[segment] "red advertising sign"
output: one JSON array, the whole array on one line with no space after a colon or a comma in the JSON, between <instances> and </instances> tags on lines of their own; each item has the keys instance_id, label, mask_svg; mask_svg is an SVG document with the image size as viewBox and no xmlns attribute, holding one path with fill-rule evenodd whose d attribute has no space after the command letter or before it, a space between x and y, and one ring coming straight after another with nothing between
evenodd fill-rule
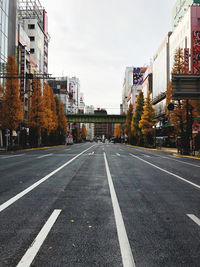
<instances>
[{"instance_id":1,"label":"red advertising sign","mask_svg":"<svg viewBox=\"0 0 200 267\"><path fill-rule=\"evenodd\" d=\"M197 31L193 32L193 73L195 74L200 73L200 31Z\"/></svg>"}]
</instances>

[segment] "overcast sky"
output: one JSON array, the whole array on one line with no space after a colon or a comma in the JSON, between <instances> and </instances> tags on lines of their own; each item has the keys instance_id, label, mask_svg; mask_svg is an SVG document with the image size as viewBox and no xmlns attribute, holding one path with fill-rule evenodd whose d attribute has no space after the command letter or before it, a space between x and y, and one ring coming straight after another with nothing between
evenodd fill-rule
<instances>
[{"instance_id":1,"label":"overcast sky","mask_svg":"<svg viewBox=\"0 0 200 267\"><path fill-rule=\"evenodd\" d=\"M41 0L42 5L47 9L49 21L49 31L51 38L49 49L49 72L55 76L77 76L80 80L81 90L84 94L84 100L86 105L93 105L96 107L106 108L109 113L119 114L119 107L121 102L123 78L126 66L141 66L148 65L154 54L167 33L171 28L171 16L172 10L175 0L69 0Z\"/></svg>"}]
</instances>

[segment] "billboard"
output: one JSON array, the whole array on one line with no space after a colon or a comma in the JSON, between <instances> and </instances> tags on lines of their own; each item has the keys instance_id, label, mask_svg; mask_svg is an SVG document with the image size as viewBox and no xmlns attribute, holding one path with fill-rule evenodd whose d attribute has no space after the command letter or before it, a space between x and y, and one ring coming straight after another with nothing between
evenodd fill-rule
<instances>
[{"instance_id":1,"label":"billboard","mask_svg":"<svg viewBox=\"0 0 200 267\"><path fill-rule=\"evenodd\" d=\"M177 99L181 100L184 99L188 99L195 100L200 99L200 77L199 75L183 74L172 74L172 98L177 100Z\"/></svg>"},{"instance_id":2,"label":"billboard","mask_svg":"<svg viewBox=\"0 0 200 267\"><path fill-rule=\"evenodd\" d=\"M139 68L133 68L133 85L142 85L143 81L143 76L147 68L143 68L137 67Z\"/></svg>"}]
</instances>

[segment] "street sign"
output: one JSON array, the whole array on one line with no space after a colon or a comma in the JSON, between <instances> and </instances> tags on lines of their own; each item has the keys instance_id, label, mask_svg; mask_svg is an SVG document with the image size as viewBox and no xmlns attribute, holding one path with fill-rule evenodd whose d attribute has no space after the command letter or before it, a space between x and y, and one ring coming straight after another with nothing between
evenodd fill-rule
<instances>
[{"instance_id":1,"label":"street sign","mask_svg":"<svg viewBox=\"0 0 200 267\"><path fill-rule=\"evenodd\" d=\"M188 99L195 100L200 99L200 75L186 74L172 74L172 98L177 100L178 99Z\"/></svg>"}]
</instances>

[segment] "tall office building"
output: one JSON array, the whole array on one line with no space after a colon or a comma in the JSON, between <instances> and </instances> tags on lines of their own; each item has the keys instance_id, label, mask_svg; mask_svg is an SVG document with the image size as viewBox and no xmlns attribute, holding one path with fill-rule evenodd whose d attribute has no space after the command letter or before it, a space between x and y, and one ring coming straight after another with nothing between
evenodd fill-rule
<instances>
[{"instance_id":1,"label":"tall office building","mask_svg":"<svg viewBox=\"0 0 200 267\"><path fill-rule=\"evenodd\" d=\"M1 0L0 3L0 72L5 72L7 60L8 54L8 27L9 9L9 0Z\"/></svg>"}]
</instances>

